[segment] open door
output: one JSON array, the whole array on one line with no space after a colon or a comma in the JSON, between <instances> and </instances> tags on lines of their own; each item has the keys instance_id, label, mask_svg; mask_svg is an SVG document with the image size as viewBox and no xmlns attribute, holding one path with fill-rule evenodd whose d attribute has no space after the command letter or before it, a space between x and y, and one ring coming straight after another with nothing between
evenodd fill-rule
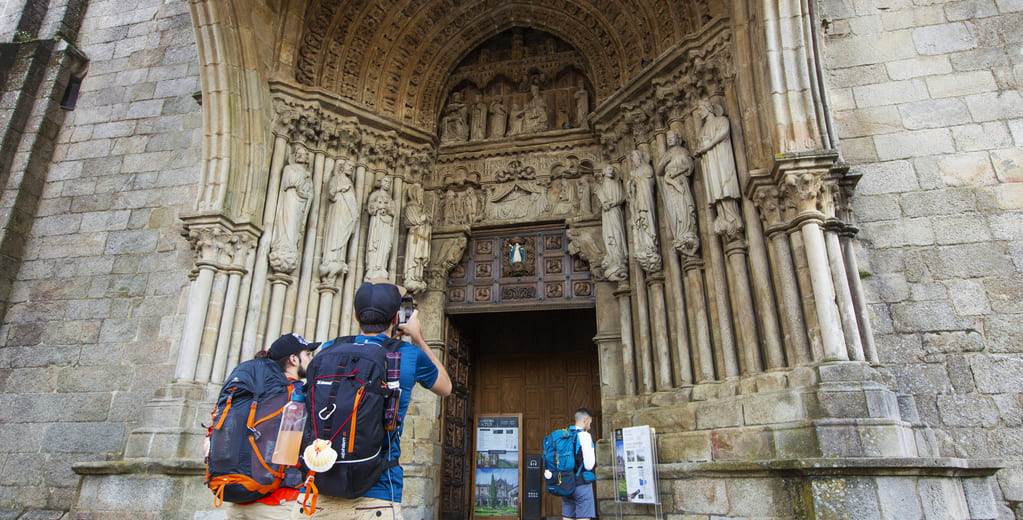
<instances>
[{"instance_id":1,"label":"open door","mask_svg":"<svg viewBox=\"0 0 1023 520\"><path fill-rule=\"evenodd\" d=\"M542 438L553 430L569 426L577 409L584 406L595 415L592 433L595 439L600 438L600 392L597 351L592 339L595 334L593 309L490 313L458 316L456 322L461 331L462 340L472 343L472 414L468 422L468 454L475 449L471 426L477 416L491 414L522 414L522 447L522 456L542 454ZM560 499L543 493L542 516L561 517ZM474 483L470 475L466 475L466 498L472 498Z\"/></svg>"}]
</instances>

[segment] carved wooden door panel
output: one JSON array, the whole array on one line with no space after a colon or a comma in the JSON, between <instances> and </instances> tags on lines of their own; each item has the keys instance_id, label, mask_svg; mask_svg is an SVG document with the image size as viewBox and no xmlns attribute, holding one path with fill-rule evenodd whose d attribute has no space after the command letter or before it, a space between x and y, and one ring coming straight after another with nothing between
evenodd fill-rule
<instances>
[{"instance_id":1,"label":"carved wooden door panel","mask_svg":"<svg viewBox=\"0 0 1023 520\"><path fill-rule=\"evenodd\" d=\"M452 393L443 400L443 465L441 495L441 520L463 520L469 517L469 493L471 484L468 480L468 453L471 431L471 421L469 404L471 367L470 357L471 349L465 337L448 319L446 324L445 365L453 384Z\"/></svg>"},{"instance_id":2,"label":"carved wooden door panel","mask_svg":"<svg viewBox=\"0 0 1023 520\"><path fill-rule=\"evenodd\" d=\"M576 408L586 407L597 417L591 431L595 439L599 438L600 393L596 350L591 340L592 334L576 334L569 337L559 337L552 329L567 322L563 312L546 312L546 319L537 313L508 313L502 323L495 324L486 335L489 344L483 345L482 337L473 359L473 415L496 413L522 413L522 455L542 454L542 439L548 432L571 425ZM560 500L543 492L543 516L561 517ZM470 443L475 440L470 432Z\"/></svg>"}]
</instances>

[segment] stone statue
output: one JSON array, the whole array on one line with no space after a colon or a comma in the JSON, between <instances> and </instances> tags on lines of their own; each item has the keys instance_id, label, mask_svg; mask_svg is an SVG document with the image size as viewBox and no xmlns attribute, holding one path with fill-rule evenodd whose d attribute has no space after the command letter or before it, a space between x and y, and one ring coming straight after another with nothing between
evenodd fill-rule
<instances>
[{"instance_id":1,"label":"stone statue","mask_svg":"<svg viewBox=\"0 0 1023 520\"><path fill-rule=\"evenodd\" d=\"M522 109L518 103L513 103L509 115L507 136L513 136L521 134L523 131L524 109Z\"/></svg>"},{"instance_id":2,"label":"stone statue","mask_svg":"<svg viewBox=\"0 0 1023 520\"><path fill-rule=\"evenodd\" d=\"M625 199L624 191L613 165L609 164L602 170L600 181L595 189L601 205L601 212L602 234L605 248L605 252L601 265L608 280L613 281L622 281L628 277L626 237L622 209Z\"/></svg>"},{"instance_id":3,"label":"stone statue","mask_svg":"<svg viewBox=\"0 0 1023 520\"><path fill-rule=\"evenodd\" d=\"M488 105L482 100L482 96L477 93L472 109L470 140L475 141L481 141L486 139L488 109Z\"/></svg>"},{"instance_id":4,"label":"stone statue","mask_svg":"<svg viewBox=\"0 0 1023 520\"><path fill-rule=\"evenodd\" d=\"M448 189L445 194L443 209L444 216L443 223L446 225L458 225L461 213L456 193L452 190Z\"/></svg>"},{"instance_id":5,"label":"stone statue","mask_svg":"<svg viewBox=\"0 0 1023 520\"><path fill-rule=\"evenodd\" d=\"M472 225L480 215L480 201L475 190L470 185L462 195L462 212L465 223Z\"/></svg>"},{"instance_id":6,"label":"stone statue","mask_svg":"<svg viewBox=\"0 0 1023 520\"><path fill-rule=\"evenodd\" d=\"M678 251L689 256L694 255L699 247L699 238L697 225L695 204L689 184L689 180L694 169L694 163L688 151L682 146L676 133L670 129L666 134L667 148L657 165L658 182L665 204L665 212L674 237L672 245Z\"/></svg>"},{"instance_id":7,"label":"stone statue","mask_svg":"<svg viewBox=\"0 0 1023 520\"><path fill-rule=\"evenodd\" d=\"M531 97L525 107L525 112L523 116L522 133L536 133L548 130L548 125L547 104L540 92L538 85L534 84L531 87Z\"/></svg>"},{"instance_id":8,"label":"stone statue","mask_svg":"<svg viewBox=\"0 0 1023 520\"><path fill-rule=\"evenodd\" d=\"M502 103L500 99L496 99L491 104L489 108L489 114L488 118L489 126L489 138L501 138L505 136L506 129L507 125L508 111L507 107Z\"/></svg>"},{"instance_id":9,"label":"stone statue","mask_svg":"<svg viewBox=\"0 0 1023 520\"><path fill-rule=\"evenodd\" d=\"M576 192L568 178L563 177L557 181L558 183L558 188L553 205L553 213L556 215L565 215L573 213L576 208Z\"/></svg>"},{"instance_id":10,"label":"stone statue","mask_svg":"<svg viewBox=\"0 0 1023 520\"><path fill-rule=\"evenodd\" d=\"M339 274L347 273L346 253L348 242L353 232L355 221L359 211L358 203L351 177L354 162L345 160L337 162L327 187L327 195L328 204L323 241L323 253L319 268L322 281L326 283L333 283Z\"/></svg>"},{"instance_id":11,"label":"stone statue","mask_svg":"<svg viewBox=\"0 0 1023 520\"><path fill-rule=\"evenodd\" d=\"M462 92L453 92L451 102L444 108L442 120L441 137L441 142L464 142L468 140L469 134L469 129L467 125L467 107L462 100Z\"/></svg>"},{"instance_id":12,"label":"stone statue","mask_svg":"<svg viewBox=\"0 0 1023 520\"><path fill-rule=\"evenodd\" d=\"M388 274L388 267L395 222L395 206L391 197L392 179L388 176L384 176L377 182L377 188L370 195L367 204L367 212L370 218L367 242L365 280L371 280L377 278L386 278Z\"/></svg>"},{"instance_id":13,"label":"stone statue","mask_svg":"<svg viewBox=\"0 0 1023 520\"><path fill-rule=\"evenodd\" d=\"M709 99L702 99L699 104L696 113L704 121L699 134L695 155L701 159L700 163L702 168L708 201L716 209L717 215L713 225L715 233L727 235L731 238L735 238L743 227L738 205L740 194L730 135L730 124L720 105L711 103Z\"/></svg>"},{"instance_id":14,"label":"stone statue","mask_svg":"<svg viewBox=\"0 0 1023 520\"><path fill-rule=\"evenodd\" d=\"M659 270L662 266L657 235L656 209L654 191L654 173L650 161L650 155L640 150L634 150L631 155L632 168L628 182L627 195L630 206L630 218L633 232L632 249L632 256L645 271L650 272Z\"/></svg>"},{"instance_id":15,"label":"stone statue","mask_svg":"<svg viewBox=\"0 0 1023 520\"><path fill-rule=\"evenodd\" d=\"M584 175L579 180L577 186L577 190L579 205L579 209L582 214L587 215L593 212L591 197L591 183L589 175Z\"/></svg>"},{"instance_id":16,"label":"stone statue","mask_svg":"<svg viewBox=\"0 0 1023 520\"><path fill-rule=\"evenodd\" d=\"M297 143L293 147L289 162L283 169L269 257L269 263L276 272L291 273L298 265L300 244L313 192L313 187L310 173L308 169L309 155L305 147Z\"/></svg>"},{"instance_id":17,"label":"stone statue","mask_svg":"<svg viewBox=\"0 0 1023 520\"><path fill-rule=\"evenodd\" d=\"M429 261L430 253L430 244L432 229L432 223L424 207L423 198L423 187L419 184L413 184L408 187L407 194L407 202L405 208L405 223L408 229L407 248L406 246L404 285L410 292L418 293L427 290L427 283L425 277L425 270Z\"/></svg>"}]
</instances>

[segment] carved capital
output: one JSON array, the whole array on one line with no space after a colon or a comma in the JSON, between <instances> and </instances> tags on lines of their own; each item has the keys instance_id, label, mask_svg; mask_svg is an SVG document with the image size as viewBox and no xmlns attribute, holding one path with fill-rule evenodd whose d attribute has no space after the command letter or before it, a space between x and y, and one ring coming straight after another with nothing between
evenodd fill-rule
<instances>
[{"instance_id":1,"label":"carved capital","mask_svg":"<svg viewBox=\"0 0 1023 520\"><path fill-rule=\"evenodd\" d=\"M759 211L762 222L764 223L765 230L769 235L774 230L784 226L785 222L783 219L783 210L780 199L780 191L775 185L762 185L755 188L752 199Z\"/></svg>"},{"instance_id":2,"label":"carved capital","mask_svg":"<svg viewBox=\"0 0 1023 520\"><path fill-rule=\"evenodd\" d=\"M821 216L817 205L822 194L823 176L821 171L795 171L786 173L782 179L782 185L781 189L782 195L790 207L794 207L798 216Z\"/></svg>"},{"instance_id":3,"label":"carved capital","mask_svg":"<svg viewBox=\"0 0 1023 520\"><path fill-rule=\"evenodd\" d=\"M218 225L192 227L188 231L188 237L194 253L196 267L208 266L217 269L231 264L236 250L235 245L240 238L227 229Z\"/></svg>"}]
</instances>

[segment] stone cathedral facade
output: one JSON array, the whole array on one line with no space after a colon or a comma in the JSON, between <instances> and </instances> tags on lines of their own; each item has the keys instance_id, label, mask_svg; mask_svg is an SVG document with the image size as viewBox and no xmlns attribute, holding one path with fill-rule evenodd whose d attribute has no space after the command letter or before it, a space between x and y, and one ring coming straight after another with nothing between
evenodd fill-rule
<instances>
[{"instance_id":1,"label":"stone cathedral facade","mask_svg":"<svg viewBox=\"0 0 1023 520\"><path fill-rule=\"evenodd\" d=\"M335 2L328 0L11 0L0 13L0 413L0 518L220 518L203 483L202 441L212 401L229 371L286 331L320 341L354 332L353 296L361 281L383 277L406 286L415 296L428 342L443 359L456 388L447 399L416 391L404 430L405 519L469 518L476 489L472 473L473 419L479 413L519 413L541 435L582 403L598 412L599 517L654 518L655 507L614 504L612 431L647 424L656 430L661 511L670 519L1023 519L1023 4L1016 0L593 0L405 0ZM583 345L566 356L530 346L520 316L565 317L568 343ZM484 319L499 320L507 334L485 333ZM532 368L513 385L516 362ZM551 394L571 403L544 404Z\"/></svg>"}]
</instances>

